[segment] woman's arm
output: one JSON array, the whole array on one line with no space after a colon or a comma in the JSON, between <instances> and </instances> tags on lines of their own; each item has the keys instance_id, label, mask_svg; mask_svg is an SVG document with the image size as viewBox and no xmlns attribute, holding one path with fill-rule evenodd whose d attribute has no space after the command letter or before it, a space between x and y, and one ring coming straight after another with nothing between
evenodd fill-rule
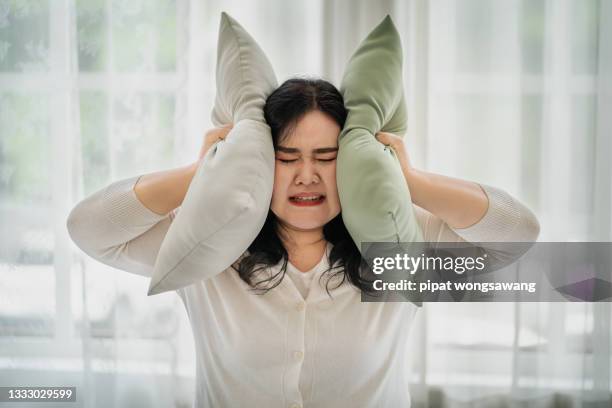
<instances>
[{"instance_id":1,"label":"woman's arm","mask_svg":"<svg viewBox=\"0 0 612 408\"><path fill-rule=\"evenodd\" d=\"M192 180L207 151L220 139L224 139L231 129L231 125L219 128L214 128L206 132L197 162L183 167L133 177L115 182L85 198L73 208L67 220L67 229L73 241L86 253L95 259L110 266L147 277L151 276L163 240L185 197Z\"/></svg>"},{"instance_id":2,"label":"woman's arm","mask_svg":"<svg viewBox=\"0 0 612 408\"><path fill-rule=\"evenodd\" d=\"M179 168L133 177L115 182L83 199L72 210L67 220L68 231L75 244L94 259L113 267L137 274L150 277L162 242L195 173L198 163Z\"/></svg>"},{"instance_id":3,"label":"woman's arm","mask_svg":"<svg viewBox=\"0 0 612 408\"><path fill-rule=\"evenodd\" d=\"M407 181L413 203L442 219L447 225L453 228L466 228L475 224L482 219L488 208L488 197L479 184L472 182L418 170L412 167L404 146L403 139L396 135L384 132L379 132L376 137L380 142L393 148L399 160L404 175Z\"/></svg>"}]
</instances>

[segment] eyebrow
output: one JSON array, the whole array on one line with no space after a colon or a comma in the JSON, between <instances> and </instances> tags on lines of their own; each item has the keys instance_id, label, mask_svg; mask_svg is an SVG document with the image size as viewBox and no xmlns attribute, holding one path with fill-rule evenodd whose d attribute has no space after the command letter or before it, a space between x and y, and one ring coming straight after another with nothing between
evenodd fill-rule
<instances>
[{"instance_id":1,"label":"eyebrow","mask_svg":"<svg viewBox=\"0 0 612 408\"><path fill-rule=\"evenodd\" d=\"M312 153L325 153L336 152L338 151L338 147L326 147L322 148L317 148L312 150ZM300 149L296 148L292 148L280 146L277 146L276 150L281 152L288 153L300 153Z\"/></svg>"}]
</instances>

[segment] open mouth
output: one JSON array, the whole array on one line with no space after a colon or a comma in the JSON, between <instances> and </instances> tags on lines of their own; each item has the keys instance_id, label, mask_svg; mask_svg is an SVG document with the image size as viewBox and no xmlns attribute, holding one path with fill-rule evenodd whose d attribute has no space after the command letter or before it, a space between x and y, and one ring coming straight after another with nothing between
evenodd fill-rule
<instances>
[{"instance_id":1,"label":"open mouth","mask_svg":"<svg viewBox=\"0 0 612 408\"><path fill-rule=\"evenodd\" d=\"M325 195L302 195L298 196L293 196L289 197L289 201L294 205L299 206L312 206L321 204L325 199Z\"/></svg>"}]
</instances>

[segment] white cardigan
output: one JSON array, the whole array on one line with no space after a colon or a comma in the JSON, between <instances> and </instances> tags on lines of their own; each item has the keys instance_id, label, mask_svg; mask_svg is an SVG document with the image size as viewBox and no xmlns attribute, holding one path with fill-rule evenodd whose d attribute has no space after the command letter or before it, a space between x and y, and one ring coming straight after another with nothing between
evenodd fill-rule
<instances>
[{"instance_id":1,"label":"white cardigan","mask_svg":"<svg viewBox=\"0 0 612 408\"><path fill-rule=\"evenodd\" d=\"M319 282L319 275L328 268L328 258L324 255L318 265L308 272L311 284L304 282L299 291L293 279L283 279L281 284L263 296L252 293L234 270L230 268L211 278L176 291L184 303L193 329L197 362L195 407L264 407L268 408L313 407L410 407L408 368L406 362L408 333L418 308L409 302L361 303L359 290L346 282L331 292L331 300ZM103 263L133 273L150 276L162 241L178 209L165 215L157 215L140 202L133 191L139 175L114 183L94 193L77 204L70 214L67 224L70 236L84 252ZM432 214L415 206L416 215L427 242L496 242L534 242L539 232L539 225L533 213L505 192L490 186L481 185L489 199L489 207L483 219L469 228L453 229ZM522 255L483 247L491 259L508 260ZM300 273L289 263L289 277ZM300 292L308 290L305 300ZM280 270L281 262L272 271Z\"/></svg>"}]
</instances>

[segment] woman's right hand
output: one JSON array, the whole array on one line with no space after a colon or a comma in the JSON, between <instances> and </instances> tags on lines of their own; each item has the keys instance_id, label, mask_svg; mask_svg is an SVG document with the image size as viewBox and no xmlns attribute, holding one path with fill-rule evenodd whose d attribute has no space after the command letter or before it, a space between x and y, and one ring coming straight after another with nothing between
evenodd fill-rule
<instances>
[{"instance_id":1,"label":"woman's right hand","mask_svg":"<svg viewBox=\"0 0 612 408\"><path fill-rule=\"evenodd\" d=\"M231 130L234 124L229 124L221 127L212 128L205 133L203 144L200 150L198 161L201 161L206 154L210 147L214 145L218 140L223 140Z\"/></svg>"}]
</instances>

